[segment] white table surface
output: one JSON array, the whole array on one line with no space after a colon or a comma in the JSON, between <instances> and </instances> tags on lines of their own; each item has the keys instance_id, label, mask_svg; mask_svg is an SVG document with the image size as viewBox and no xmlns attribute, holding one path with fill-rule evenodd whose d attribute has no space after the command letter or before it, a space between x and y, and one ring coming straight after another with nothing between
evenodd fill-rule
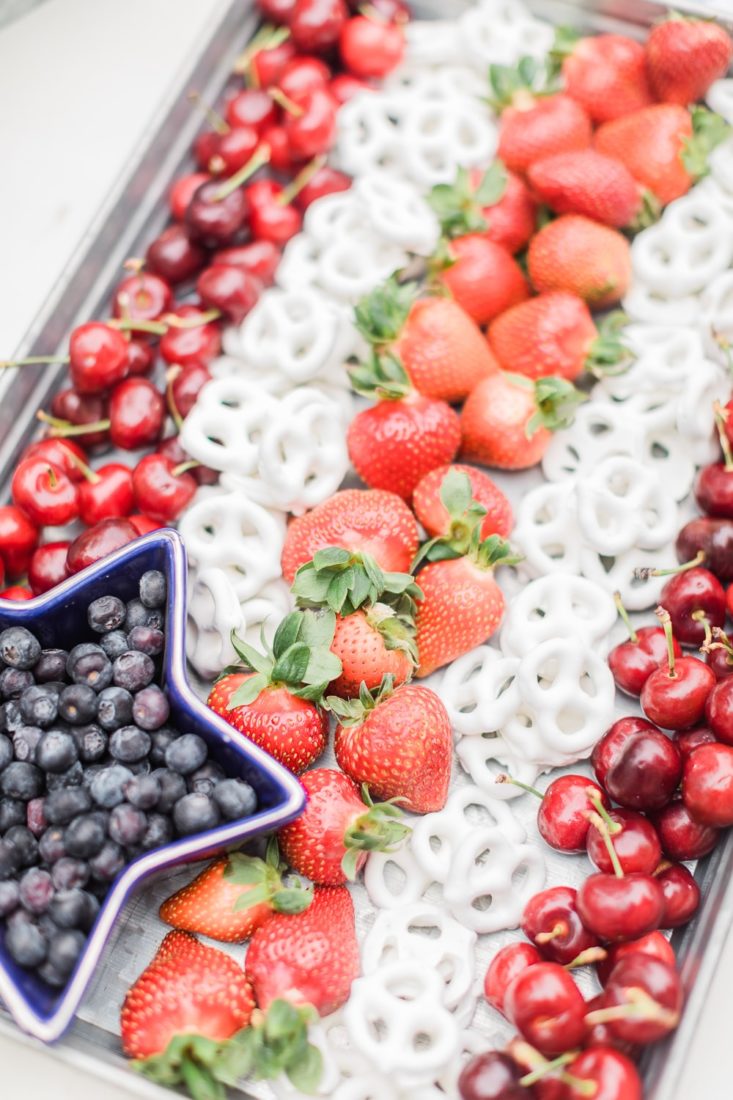
<instances>
[{"instance_id":1,"label":"white table surface","mask_svg":"<svg viewBox=\"0 0 733 1100\"><path fill-rule=\"evenodd\" d=\"M208 19L224 6L225 0L52 0L0 31L0 148L3 152L0 173L0 358L12 353L110 192L117 186L129 158L150 122L176 86L176 76L197 42ZM712 985L693 1053L673 1095L662 1100L728 1100L733 1094L733 1044L729 1039L733 978L733 937L731 933ZM0 1076L4 1096L35 1100L120 1100L130 1095L124 1087L59 1062L56 1057L0 1034Z\"/></svg>"}]
</instances>

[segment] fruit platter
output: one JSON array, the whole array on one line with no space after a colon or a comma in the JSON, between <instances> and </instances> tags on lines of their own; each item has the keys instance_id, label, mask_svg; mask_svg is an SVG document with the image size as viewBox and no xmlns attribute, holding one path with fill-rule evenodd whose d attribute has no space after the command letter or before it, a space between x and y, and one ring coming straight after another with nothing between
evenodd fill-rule
<instances>
[{"instance_id":1,"label":"fruit platter","mask_svg":"<svg viewBox=\"0 0 733 1100\"><path fill-rule=\"evenodd\" d=\"M666 1100L684 1064L729 925L733 893L733 60L733 27L714 6L510 1L428 4L391 0L239 0L211 30L170 112L132 167L126 189L19 349L6 349L0 382L0 1028L148 1097L357 1100Z\"/></svg>"}]
</instances>

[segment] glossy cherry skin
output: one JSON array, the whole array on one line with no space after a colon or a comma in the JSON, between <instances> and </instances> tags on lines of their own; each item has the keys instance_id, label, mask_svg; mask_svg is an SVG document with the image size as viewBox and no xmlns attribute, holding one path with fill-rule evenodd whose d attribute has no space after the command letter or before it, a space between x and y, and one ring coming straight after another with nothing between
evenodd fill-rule
<instances>
[{"instance_id":1,"label":"glossy cherry skin","mask_svg":"<svg viewBox=\"0 0 733 1100\"><path fill-rule=\"evenodd\" d=\"M256 240L243 245L221 250L214 255L213 262L242 268L259 281L263 287L269 287L274 283L276 271L281 258L281 251L271 241L263 240Z\"/></svg>"},{"instance_id":2,"label":"glossy cherry skin","mask_svg":"<svg viewBox=\"0 0 733 1100\"><path fill-rule=\"evenodd\" d=\"M136 450L153 444L161 437L166 415L165 400L160 392L149 380L142 378L132 378L124 381L117 386L111 395L109 408L110 424L110 435L114 444L124 450Z\"/></svg>"},{"instance_id":3,"label":"glossy cherry skin","mask_svg":"<svg viewBox=\"0 0 733 1100\"><path fill-rule=\"evenodd\" d=\"M361 94L366 91L376 90L366 82L354 76L350 73L339 73L334 77L330 83L329 88L330 93L340 107L355 96Z\"/></svg>"},{"instance_id":4,"label":"glossy cherry skin","mask_svg":"<svg viewBox=\"0 0 733 1100\"><path fill-rule=\"evenodd\" d=\"M0 599L19 601L25 601L34 598L34 594L31 589L20 585L13 585L0 592Z\"/></svg>"},{"instance_id":5,"label":"glossy cherry skin","mask_svg":"<svg viewBox=\"0 0 733 1100\"><path fill-rule=\"evenodd\" d=\"M255 83L258 88L269 89L277 82L288 64L295 55L295 49L292 42L288 39L275 45L266 44L251 57L248 72L253 73L255 77Z\"/></svg>"},{"instance_id":6,"label":"glossy cherry skin","mask_svg":"<svg viewBox=\"0 0 733 1100\"><path fill-rule=\"evenodd\" d=\"M701 746L692 753L684 765L682 783L682 799L692 818L701 824L717 828L723 828L733 824L733 746L715 743Z\"/></svg>"},{"instance_id":7,"label":"glossy cherry skin","mask_svg":"<svg viewBox=\"0 0 733 1100\"><path fill-rule=\"evenodd\" d=\"M621 1051L607 1047L595 1046L584 1051L565 1068L572 1078L572 1083L566 1086L566 1100L580 1100L588 1095L584 1088L574 1082L590 1082L595 1088L592 1100L643 1100L643 1087L634 1063Z\"/></svg>"},{"instance_id":8,"label":"glossy cherry skin","mask_svg":"<svg viewBox=\"0 0 733 1100\"><path fill-rule=\"evenodd\" d=\"M331 73L329 68L320 58L305 56L299 56L290 60L284 69L277 83L278 88L288 97L292 98L316 88L321 88L329 84Z\"/></svg>"},{"instance_id":9,"label":"glossy cherry skin","mask_svg":"<svg viewBox=\"0 0 733 1100\"><path fill-rule=\"evenodd\" d=\"M94 480L85 481L79 487L79 516L87 526L92 526L103 519L123 516L127 516L133 509L134 501L132 487L132 469L120 463L110 463L99 468L94 474Z\"/></svg>"},{"instance_id":10,"label":"glossy cherry skin","mask_svg":"<svg viewBox=\"0 0 733 1100\"><path fill-rule=\"evenodd\" d=\"M107 402L106 397L94 394L80 394L74 389L69 388L57 392L51 400L51 411L54 416L77 426L104 421L107 417ZM76 441L86 448L104 447L109 441L109 434L107 428L75 436Z\"/></svg>"},{"instance_id":11,"label":"glossy cherry skin","mask_svg":"<svg viewBox=\"0 0 733 1100\"><path fill-rule=\"evenodd\" d=\"M70 541L58 541L41 545L36 549L31 558L28 569L28 578L30 586L34 595L38 595L54 587L66 578L70 574L67 565L67 554L70 545Z\"/></svg>"},{"instance_id":12,"label":"glossy cherry skin","mask_svg":"<svg viewBox=\"0 0 733 1100\"><path fill-rule=\"evenodd\" d=\"M457 1084L459 1094L462 1100L526 1100L528 1092L519 1082L523 1072L509 1055L496 1051L487 1051L471 1058L461 1071Z\"/></svg>"},{"instance_id":13,"label":"glossy cherry skin","mask_svg":"<svg viewBox=\"0 0 733 1100\"><path fill-rule=\"evenodd\" d=\"M38 543L39 533L37 528L20 508L13 505L1 505L0 510L0 555L7 573L11 577L22 576L26 571L32 555Z\"/></svg>"},{"instance_id":14,"label":"glossy cherry skin","mask_svg":"<svg viewBox=\"0 0 733 1100\"><path fill-rule=\"evenodd\" d=\"M207 168L213 173L227 176L232 175L247 164L253 156L260 142L260 136L257 130L251 126L241 126L229 130L227 134L220 136L217 151L208 163Z\"/></svg>"},{"instance_id":15,"label":"glossy cherry skin","mask_svg":"<svg viewBox=\"0 0 733 1100\"><path fill-rule=\"evenodd\" d=\"M669 863L657 872L655 877L662 887L665 903L661 926L667 929L687 924L699 907L700 899L700 890L690 871L682 864Z\"/></svg>"},{"instance_id":16,"label":"glossy cherry skin","mask_svg":"<svg viewBox=\"0 0 733 1100\"><path fill-rule=\"evenodd\" d=\"M113 316L120 318L130 318L136 321L155 321L173 305L173 293L170 285L159 275L143 270L125 278L119 283L112 300Z\"/></svg>"},{"instance_id":17,"label":"glossy cherry skin","mask_svg":"<svg viewBox=\"0 0 733 1100\"><path fill-rule=\"evenodd\" d=\"M542 956L539 951L533 944L522 941L516 941L506 945L497 951L490 963L485 976L483 988L485 999L501 1013L505 1015L505 996L508 988L516 977L525 969L542 961Z\"/></svg>"},{"instance_id":18,"label":"glossy cherry skin","mask_svg":"<svg viewBox=\"0 0 733 1100\"><path fill-rule=\"evenodd\" d=\"M306 53L322 53L328 51L338 43L341 31L348 18L348 9L344 0L295 0L293 11L288 23L291 33L293 43L299 51Z\"/></svg>"},{"instance_id":19,"label":"glossy cherry skin","mask_svg":"<svg viewBox=\"0 0 733 1100\"><path fill-rule=\"evenodd\" d=\"M528 1042L546 1056L557 1055L581 1043L585 1030L585 1002L570 973L555 962L541 962L523 970L507 989L505 1000L507 1015Z\"/></svg>"},{"instance_id":20,"label":"glossy cherry skin","mask_svg":"<svg viewBox=\"0 0 733 1100\"><path fill-rule=\"evenodd\" d=\"M193 277L204 266L207 256L205 250L191 239L183 226L174 223L163 230L160 235L151 242L146 253L146 262L149 270L165 279L170 285L176 285Z\"/></svg>"},{"instance_id":21,"label":"glossy cherry skin","mask_svg":"<svg viewBox=\"0 0 733 1100\"><path fill-rule=\"evenodd\" d=\"M298 193L293 200L294 205L303 213L315 200L328 195L349 190L352 182L350 177L329 165L324 165L314 173L309 181Z\"/></svg>"},{"instance_id":22,"label":"glossy cherry skin","mask_svg":"<svg viewBox=\"0 0 733 1100\"><path fill-rule=\"evenodd\" d=\"M660 603L670 614L674 634L682 644L700 646L705 640L705 624L693 618L694 614L702 612L711 627L722 627L725 620L725 593L719 580L710 570L702 567L696 567L671 576L662 589Z\"/></svg>"},{"instance_id":23,"label":"glossy cherry skin","mask_svg":"<svg viewBox=\"0 0 733 1100\"><path fill-rule=\"evenodd\" d=\"M708 695L716 683L715 675L707 664L693 657L686 657L676 660L674 676L670 676L667 668L660 668L653 672L646 681L641 696L642 709L653 722L667 729L676 730L688 728L698 723L703 716Z\"/></svg>"},{"instance_id":24,"label":"glossy cherry skin","mask_svg":"<svg viewBox=\"0 0 733 1100\"><path fill-rule=\"evenodd\" d=\"M638 939L624 943L609 945L606 958L596 963L596 970L602 985L606 983L617 962L622 958L634 953L649 954L673 967L677 964L675 954L668 940L661 931L654 931Z\"/></svg>"},{"instance_id":25,"label":"glossy cherry skin","mask_svg":"<svg viewBox=\"0 0 733 1100\"><path fill-rule=\"evenodd\" d=\"M191 456L186 453L181 445L179 435L173 435L164 439L158 444L157 453L162 454L172 462L174 466L178 466L185 462L191 461ZM220 476L219 472L202 465L198 465L189 470L198 485L209 485L218 483Z\"/></svg>"},{"instance_id":26,"label":"glossy cherry skin","mask_svg":"<svg viewBox=\"0 0 733 1100\"><path fill-rule=\"evenodd\" d=\"M169 193L168 200L172 215L179 222L184 220L188 207L194 194L202 184L210 181L211 177L208 172L195 172L181 177L173 183Z\"/></svg>"},{"instance_id":27,"label":"glossy cherry skin","mask_svg":"<svg viewBox=\"0 0 733 1100\"><path fill-rule=\"evenodd\" d=\"M217 155L221 140L221 135L215 131L204 131L195 138L193 145L193 150L194 156L199 166L206 171L210 170L209 165L213 158Z\"/></svg>"},{"instance_id":28,"label":"glossy cherry skin","mask_svg":"<svg viewBox=\"0 0 733 1100\"><path fill-rule=\"evenodd\" d=\"M294 101L302 112L298 114L289 114L283 123L291 155L294 160L309 160L330 150L336 138L336 103L325 88L316 88L297 97Z\"/></svg>"},{"instance_id":29,"label":"glossy cherry skin","mask_svg":"<svg viewBox=\"0 0 733 1100\"><path fill-rule=\"evenodd\" d=\"M586 1032L583 1044L585 1048L611 1048L622 1051L629 1056L633 1056L634 1048L632 1044L626 1043L612 1033L608 1023L604 1022L589 1023L586 1016ZM603 1007L601 992L587 1002L587 1011L588 1015ZM566 1100L567 1092L561 1096L559 1100Z\"/></svg>"},{"instance_id":30,"label":"glossy cherry skin","mask_svg":"<svg viewBox=\"0 0 733 1100\"><path fill-rule=\"evenodd\" d=\"M133 474L133 485L137 510L163 522L169 522L177 518L191 500L196 490L196 482L189 472L174 474L175 465L159 453L146 456L140 461Z\"/></svg>"},{"instance_id":31,"label":"glossy cherry skin","mask_svg":"<svg viewBox=\"0 0 733 1100\"><path fill-rule=\"evenodd\" d=\"M142 339L129 339L127 351L128 366L127 377L143 376L150 373L155 363L156 352L152 344Z\"/></svg>"},{"instance_id":32,"label":"glossy cherry skin","mask_svg":"<svg viewBox=\"0 0 733 1100\"><path fill-rule=\"evenodd\" d=\"M250 215L250 230L255 240L266 240L282 248L294 235L300 231L302 224L302 216L299 210L291 203L282 203L275 200L268 204L262 203L252 207Z\"/></svg>"},{"instance_id":33,"label":"glossy cherry skin","mask_svg":"<svg viewBox=\"0 0 733 1100\"><path fill-rule=\"evenodd\" d=\"M642 990L656 1004L679 1019L683 1000L681 982L675 967L649 954L631 953L617 961L607 981L601 1000L602 1007L607 1008L633 1004L633 990ZM621 1039L640 1045L645 1045L657 1041L677 1025L670 1020L661 1020L654 1017L652 1005L648 1016L636 1014L608 1022L609 1029Z\"/></svg>"},{"instance_id":34,"label":"glossy cherry skin","mask_svg":"<svg viewBox=\"0 0 733 1100\"><path fill-rule=\"evenodd\" d=\"M585 850L589 826L588 813L595 808L588 794L595 794L600 802L607 810L611 805L603 789L585 776L575 775L565 775L554 780L545 791L538 811L537 822L540 834L549 845L557 850L567 852L581 852Z\"/></svg>"},{"instance_id":35,"label":"glossy cherry skin","mask_svg":"<svg viewBox=\"0 0 733 1100\"><path fill-rule=\"evenodd\" d=\"M605 787L611 798L625 808L645 811L659 809L671 799L679 784L682 767L682 758L678 747L674 741L657 729L640 729L626 740L605 776Z\"/></svg>"},{"instance_id":36,"label":"glossy cherry skin","mask_svg":"<svg viewBox=\"0 0 733 1100\"><path fill-rule=\"evenodd\" d=\"M69 368L72 384L79 394L98 394L104 392L123 379L127 372L127 341L122 333L101 322L91 322L74 328L69 339Z\"/></svg>"},{"instance_id":37,"label":"glossy cherry skin","mask_svg":"<svg viewBox=\"0 0 733 1100\"><path fill-rule=\"evenodd\" d=\"M694 495L700 509L707 514L714 517L733 519L733 469L727 469L723 463L715 463L702 468L697 476L694 488Z\"/></svg>"},{"instance_id":38,"label":"glossy cherry skin","mask_svg":"<svg viewBox=\"0 0 733 1100\"><path fill-rule=\"evenodd\" d=\"M134 513L127 517L140 537L152 531L157 530L165 525L160 522L155 520L148 516L138 513Z\"/></svg>"},{"instance_id":39,"label":"glossy cherry skin","mask_svg":"<svg viewBox=\"0 0 733 1100\"><path fill-rule=\"evenodd\" d=\"M661 843L654 827L650 821L641 814L631 810L612 810L609 815L613 822L621 826L620 831L612 834L611 841L624 873L639 872L645 874L652 874L659 864L662 854ZM599 830L591 824L587 837L587 852L591 861L601 872L612 873L613 867L608 851Z\"/></svg>"},{"instance_id":40,"label":"glossy cherry skin","mask_svg":"<svg viewBox=\"0 0 733 1100\"><path fill-rule=\"evenodd\" d=\"M218 180L212 180L203 184L196 190L191 198L185 214L185 223L193 238L207 247L216 247L232 243L246 223L248 212L248 205L243 189L239 187L222 199L218 198L224 184Z\"/></svg>"},{"instance_id":41,"label":"glossy cherry skin","mask_svg":"<svg viewBox=\"0 0 733 1100\"><path fill-rule=\"evenodd\" d=\"M126 518L108 518L83 532L69 545L66 564L69 573L73 574L113 552L137 538L138 534L133 524Z\"/></svg>"},{"instance_id":42,"label":"glossy cherry skin","mask_svg":"<svg viewBox=\"0 0 733 1100\"><path fill-rule=\"evenodd\" d=\"M705 726L697 726L690 729L682 731L677 731L674 735L674 740L678 747L682 756L684 762L691 753L702 744L714 743L717 739L711 730Z\"/></svg>"},{"instance_id":43,"label":"glossy cherry skin","mask_svg":"<svg viewBox=\"0 0 733 1100\"><path fill-rule=\"evenodd\" d=\"M191 364L207 365L221 352L221 335L219 325L215 322L209 321L187 327L177 327L171 326L161 338L159 347L162 358L169 364L175 364L185 367ZM186 304L175 310L175 316L187 321L202 317L202 309L197 306Z\"/></svg>"},{"instance_id":44,"label":"glossy cherry skin","mask_svg":"<svg viewBox=\"0 0 733 1100\"><path fill-rule=\"evenodd\" d=\"M79 513L78 491L76 486L62 469L39 457L23 460L16 469L11 482L11 491L13 503L24 511L31 521L38 526L62 526L76 519Z\"/></svg>"},{"instance_id":45,"label":"glossy cherry skin","mask_svg":"<svg viewBox=\"0 0 733 1100\"><path fill-rule=\"evenodd\" d=\"M177 374L171 384L171 393L175 407L179 414L185 418L192 409L203 386L210 381L212 376L207 368L200 364L194 363L188 365Z\"/></svg>"},{"instance_id":46,"label":"glossy cherry skin","mask_svg":"<svg viewBox=\"0 0 733 1100\"><path fill-rule=\"evenodd\" d=\"M727 677L717 683L708 696L705 711L706 722L718 740L733 746L733 679Z\"/></svg>"},{"instance_id":47,"label":"glossy cherry skin","mask_svg":"<svg viewBox=\"0 0 733 1100\"><path fill-rule=\"evenodd\" d=\"M225 110L225 118L230 127L237 128L245 126L254 128L260 135L267 126L275 124L277 120L277 109L275 103L266 92L250 88L239 92L226 103Z\"/></svg>"},{"instance_id":48,"label":"glossy cherry skin","mask_svg":"<svg viewBox=\"0 0 733 1100\"><path fill-rule=\"evenodd\" d=\"M609 654L608 661L616 686L627 694L638 697L649 675L657 668L667 664L667 647L664 632L661 627L641 627L636 632L636 641L630 638L614 647ZM676 656L681 656L681 648L675 639L674 643Z\"/></svg>"},{"instance_id":49,"label":"glossy cherry skin","mask_svg":"<svg viewBox=\"0 0 733 1100\"><path fill-rule=\"evenodd\" d=\"M295 0L257 0L257 6L266 20L279 24L287 24L291 18L295 3Z\"/></svg>"},{"instance_id":50,"label":"glossy cherry skin","mask_svg":"<svg viewBox=\"0 0 733 1100\"><path fill-rule=\"evenodd\" d=\"M712 648L704 656L705 661L713 671L717 680L720 681L729 677L733 676L733 638L729 635L724 635L725 640L721 637L717 638ZM729 603L728 593L726 593L726 602Z\"/></svg>"},{"instance_id":51,"label":"glossy cherry skin","mask_svg":"<svg viewBox=\"0 0 733 1100\"><path fill-rule=\"evenodd\" d=\"M619 758L624 746L640 731L655 731L656 727L644 718L634 715L619 719L611 726L596 744L591 755L591 763L599 784L604 788L609 770Z\"/></svg>"},{"instance_id":52,"label":"glossy cherry skin","mask_svg":"<svg viewBox=\"0 0 733 1100\"><path fill-rule=\"evenodd\" d=\"M521 923L522 931L546 959L565 965L572 961L583 952L592 947L598 946L597 938L585 929L577 912L576 903L576 890L569 887L559 886L539 892L528 901L523 912Z\"/></svg>"},{"instance_id":53,"label":"glossy cherry skin","mask_svg":"<svg viewBox=\"0 0 733 1100\"><path fill-rule=\"evenodd\" d=\"M405 36L402 27L363 16L356 16L347 23L342 30L339 45L342 60L348 71L361 78L383 78L399 64L405 52Z\"/></svg>"},{"instance_id":54,"label":"glossy cherry skin","mask_svg":"<svg viewBox=\"0 0 733 1100\"><path fill-rule=\"evenodd\" d=\"M588 877L579 887L576 902L578 912L584 925L601 939L613 942L621 942L636 939L658 928L664 905L661 887L652 876L644 874L632 874L619 878L612 874L599 872Z\"/></svg>"},{"instance_id":55,"label":"glossy cherry skin","mask_svg":"<svg viewBox=\"0 0 733 1100\"><path fill-rule=\"evenodd\" d=\"M679 562L691 561L701 549L705 553L705 566L723 582L733 581L733 521L705 516L693 519L682 528L676 540L676 551Z\"/></svg>"},{"instance_id":56,"label":"glossy cherry skin","mask_svg":"<svg viewBox=\"0 0 733 1100\"><path fill-rule=\"evenodd\" d=\"M733 584L728 586L726 593L726 608L727 614L729 618L733 618Z\"/></svg>"},{"instance_id":57,"label":"glossy cherry skin","mask_svg":"<svg viewBox=\"0 0 733 1100\"><path fill-rule=\"evenodd\" d=\"M33 458L41 458L62 470L70 480L77 482L84 481L84 476L82 469L83 465L87 463L87 456L83 449L72 439L64 439L57 437L48 437L28 445L23 453L22 460Z\"/></svg>"},{"instance_id":58,"label":"glossy cherry skin","mask_svg":"<svg viewBox=\"0 0 733 1100\"><path fill-rule=\"evenodd\" d=\"M718 828L701 823L693 818L682 799L675 799L656 814L652 815L652 819L661 841L664 853L672 860L692 860L700 858L712 851L720 838L720 832Z\"/></svg>"},{"instance_id":59,"label":"glossy cherry skin","mask_svg":"<svg viewBox=\"0 0 733 1100\"><path fill-rule=\"evenodd\" d=\"M215 264L203 270L196 283L196 290L202 302L208 307L220 310L231 323L238 324L243 320L257 302L261 289L259 283L243 268L220 264Z\"/></svg>"},{"instance_id":60,"label":"glossy cherry skin","mask_svg":"<svg viewBox=\"0 0 733 1100\"><path fill-rule=\"evenodd\" d=\"M296 163L292 157L286 131L282 124L276 124L266 127L262 132L262 142L269 148L269 165L272 170L283 175L288 175L294 173Z\"/></svg>"}]
</instances>

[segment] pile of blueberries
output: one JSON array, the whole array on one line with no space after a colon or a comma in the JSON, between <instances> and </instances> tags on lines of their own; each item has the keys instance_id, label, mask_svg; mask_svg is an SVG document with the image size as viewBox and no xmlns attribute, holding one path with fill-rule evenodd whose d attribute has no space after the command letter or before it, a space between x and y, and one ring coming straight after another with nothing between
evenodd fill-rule
<instances>
[{"instance_id":1,"label":"pile of blueberries","mask_svg":"<svg viewBox=\"0 0 733 1100\"><path fill-rule=\"evenodd\" d=\"M5 924L5 947L18 965L34 970L43 981L58 989L66 984L112 879L137 856L182 837L251 815L258 806L254 789L241 779L227 778L200 736L170 728L168 696L155 682L164 645L165 577L155 569L140 577L139 597L126 602L109 594L90 603L87 622L99 641L79 643L70 650L43 647L32 632L18 625L0 632L0 888L0 916Z\"/></svg>"}]
</instances>

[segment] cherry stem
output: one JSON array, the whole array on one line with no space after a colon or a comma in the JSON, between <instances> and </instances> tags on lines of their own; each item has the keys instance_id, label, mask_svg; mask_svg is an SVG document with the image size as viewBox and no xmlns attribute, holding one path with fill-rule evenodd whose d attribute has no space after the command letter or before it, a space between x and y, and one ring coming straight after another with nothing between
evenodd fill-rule
<instances>
[{"instance_id":1,"label":"cherry stem","mask_svg":"<svg viewBox=\"0 0 733 1100\"><path fill-rule=\"evenodd\" d=\"M181 463L172 469L173 476L177 477L187 472L192 469L199 467L201 463L195 460L189 460Z\"/></svg>"},{"instance_id":2,"label":"cherry stem","mask_svg":"<svg viewBox=\"0 0 733 1100\"><path fill-rule=\"evenodd\" d=\"M609 830L606 823L600 815L596 813L589 813L588 818L589 822L597 829L602 838L612 864L614 872L617 878L624 878L624 872L613 844Z\"/></svg>"},{"instance_id":3,"label":"cherry stem","mask_svg":"<svg viewBox=\"0 0 733 1100\"><path fill-rule=\"evenodd\" d=\"M110 327L124 332L131 331L138 331L161 336L167 332L167 326L161 322L152 321L141 319L134 319L128 315L122 318L111 319L107 323Z\"/></svg>"},{"instance_id":4,"label":"cherry stem","mask_svg":"<svg viewBox=\"0 0 733 1100\"><path fill-rule=\"evenodd\" d=\"M531 1086L556 1070L570 1063L577 1056L577 1052L569 1052L561 1055L550 1061L543 1059L543 1063L519 1079L519 1084L524 1087L529 1087Z\"/></svg>"},{"instance_id":5,"label":"cherry stem","mask_svg":"<svg viewBox=\"0 0 733 1100\"><path fill-rule=\"evenodd\" d=\"M180 433L184 419L179 410L176 403L173 391L173 384L180 373L182 368L178 367L172 367L167 376L167 381L165 394L167 407L177 432Z\"/></svg>"},{"instance_id":6,"label":"cherry stem","mask_svg":"<svg viewBox=\"0 0 733 1100\"><path fill-rule=\"evenodd\" d=\"M47 468L48 479L50 488L53 489L57 488L58 484L58 479L54 470L52 466L49 465Z\"/></svg>"},{"instance_id":7,"label":"cherry stem","mask_svg":"<svg viewBox=\"0 0 733 1100\"><path fill-rule=\"evenodd\" d=\"M76 424L51 416L41 410L36 413L36 418L52 428L51 436L63 438L84 435L91 432L109 431L111 424L109 419L100 420L83 424Z\"/></svg>"},{"instance_id":8,"label":"cherry stem","mask_svg":"<svg viewBox=\"0 0 733 1100\"><path fill-rule=\"evenodd\" d=\"M252 63L257 53L275 48L285 42L290 36L289 28L282 26L276 28L270 25L265 25L257 33L235 63L233 70L234 74L245 76L252 86L258 87L259 83L256 72L252 67Z\"/></svg>"},{"instance_id":9,"label":"cherry stem","mask_svg":"<svg viewBox=\"0 0 733 1100\"><path fill-rule=\"evenodd\" d=\"M130 257L122 263L123 270L130 271L131 273L140 275L143 272L146 262L145 258L135 257Z\"/></svg>"},{"instance_id":10,"label":"cherry stem","mask_svg":"<svg viewBox=\"0 0 733 1100\"><path fill-rule=\"evenodd\" d=\"M326 156L322 155L314 158L305 166L281 192L275 200L276 204L284 206L292 202L295 197L301 192L314 176L325 164L327 159Z\"/></svg>"},{"instance_id":11,"label":"cherry stem","mask_svg":"<svg viewBox=\"0 0 733 1100\"><path fill-rule=\"evenodd\" d=\"M607 958L607 951L599 946L588 948L580 953L566 965L565 963L565 969L569 970L596 963L602 961Z\"/></svg>"},{"instance_id":12,"label":"cherry stem","mask_svg":"<svg viewBox=\"0 0 733 1100\"><path fill-rule=\"evenodd\" d=\"M715 422L724 459L724 467L726 471L733 472L733 450L729 439L727 435L726 428L728 417L728 410L723 408L717 400L713 405Z\"/></svg>"},{"instance_id":13,"label":"cherry stem","mask_svg":"<svg viewBox=\"0 0 733 1100\"><path fill-rule=\"evenodd\" d=\"M589 787L586 791L586 796L593 806L595 811L604 823L608 831L609 837L615 835L622 830L622 826L619 822L614 822L602 802L601 796L595 788Z\"/></svg>"},{"instance_id":14,"label":"cherry stem","mask_svg":"<svg viewBox=\"0 0 733 1100\"><path fill-rule=\"evenodd\" d=\"M222 315L220 310L214 309L201 312L195 316L183 318L173 314L166 314L161 317L161 322L174 329L193 329L219 319Z\"/></svg>"},{"instance_id":15,"label":"cherry stem","mask_svg":"<svg viewBox=\"0 0 733 1100\"><path fill-rule=\"evenodd\" d=\"M705 633L704 641L701 650L706 651L706 647L709 647L712 639L712 632L710 623L703 609L699 609L691 614L691 619L703 625Z\"/></svg>"},{"instance_id":16,"label":"cherry stem","mask_svg":"<svg viewBox=\"0 0 733 1100\"><path fill-rule=\"evenodd\" d=\"M304 113L304 109L296 103L278 87L274 87L269 90L270 98L289 114L296 118L301 117Z\"/></svg>"},{"instance_id":17,"label":"cherry stem","mask_svg":"<svg viewBox=\"0 0 733 1100\"><path fill-rule=\"evenodd\" d=\"M643 569L635 572L643 579L647 579L652 576L657 577L675 575L700 566L705 560L706 556L705 551L701 549L697 553L693 559L677 567L663 570L658 569L650 570Z\"/></svg>"},{"instance_id":18,"label":"cherry stem","mask_svg":"<svg viewBox=\"0 0 733 1100\"><path fill-rule=\"evenodd\" d=\"M638 636L631 622L627 611L623 604L621 596L619 592L615 592L613 597L619 615L627 628L629 635L629 640L635 644L638 642Z\"/></svg>"},{"instance_id":19,"label":"cherry stem","mask_svg":"<svg viewBox=\"0 0 733 1100\"><path fill-rule=\"evenodd\" d=\"M532 794L540 800L544 800L544 794L533 786L524 783L511 776L507 773L501 773L495 777L495 783L508 783L517 787L527 792Z\"/></svg>"},{"instance_id":20,"label":"cherry stem","mask_svg":"<svg viewBox=\"0 0 733 1100\"><path fill-rule=\"evenodd\" d=\"M551 942L555 939L567 935L569 930L566 921L558 921L551 930L539 933L535 936L535 942L539 944L545 944Z\"/></svg>"},{"instance_id":21,"label":"cherry stem","mask_svg":"<svg viewBox=\"0 0 733 1100\"><path fill-rule=\"evenodd\" d=\"M729 664L733 658L733 646L727 634L719 627L712 628L712 636L717 640L705 643L701 648L702 652L709 653L717 649L723 649L728 655Z\"/></svg>"},{"instance_id":22,"label":"cherry stem","mask_svg":"<svg viewBox=\"0 0 733 1100\"><path fill-rule=\"evenodd\" d=\"M82 474L87 481L92 484L97 484L102 481L101 476L97 473L77 455L69 449L68 453L71 461Z\"/></svg>"},{"instance_id":23,"label":"cherry stem","mask_svg":"<svg viewBox=\"0 0 733 1100\"><path fill-rule=\"evenodd\" d=\"M61 363L68 364L70 360L69 356L35 356L16 361L8 360L0 360L0 369L19 367L27 365L31 365Z\"/></svg>"},{"instance_id":24,"label":"cherry stem","mask_svg":"<svg viewBox=\"0 0 733 1100\"><path fill-rule=\"evenodd\" d=\"M580 1078L565 1072L560 1074L561 1080L583 1096L594 1097L598 1090L598 1086L597 1082L586 1078Z\"/></svg>"},{"instance_id":25,"label":"cherry stem","mask_svg":"<svg viewBox=\"0 0 733 1100\"><path fill-rule=\"evenodd\" d=\"M214 131L220 135L224 135L230 132L230 127L222 117L208 104L203 100L200 94L197 90L191 90L188 94L188 99L192 103L202 112Z\"/></svg>"},{"instance_id":26,"label":"cherry stem","mask_svg":"<svg viewBox=\"0 0 733 1100\"><path fill-rule=\"evenodd\" d=\"M679 1013L669 1009L661 1005L642 989L637 987L629 987L624 989L627 999L626 1003L596 1010L586 1015L586 1022L592 1026L617 1020L632 1019L653 1020L670 1028L676 1027L679 1021Z\"/></svg>"},{"instance_id":27,"label":"cherry stem","mask_svg":"<svg viewBox=\"0 0 733 1100\"><path fill-rule=\"evenodd\" d=\"M668 611L664 608L660 606L654 611L660 621L664 631L667 646L668 674L670 678L676 678L675 663L674 640L671 619Z\"/></svg>"},{"instance_id":28,"label":"cherry stem","mask_svg":"<svg viewBox=\"0 0 733 1100\"><path fill-rule=\"evenodd\" d=\"M236 190L262 167L268 163L270 158L270 150L269 145L262 143L255 151L249 161L223 184L212 197L213 201L222 201Z\"/></svg>"}]
</instances>

